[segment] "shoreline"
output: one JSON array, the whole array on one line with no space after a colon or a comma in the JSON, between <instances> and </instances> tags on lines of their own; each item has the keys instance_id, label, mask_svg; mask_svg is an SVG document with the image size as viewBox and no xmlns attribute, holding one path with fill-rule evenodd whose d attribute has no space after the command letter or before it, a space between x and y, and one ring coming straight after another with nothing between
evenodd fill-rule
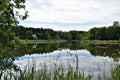
<instances>
[{"instance_id":1,"label":"shoreline","mask_svg":"<svg viewBox=\"0 0 120 80\"><path fill-rule=\"evenodd\" d=\"M120 44L120 40L82 40L81 43L88 44Z\"/></svg>"},{"instance_id":2,"label":"shoreline","mask_svg":"<svg viewBox=\"0 0 120 80\"><path fill-rule=\"evenodd\" d=\"M57 43L66 42L68 40L20 40L20 43L23 44L36 44L49 43Z\"/></svg>"},{"instance_id":3,"label":"shoreline","mask_svg":"<svg viewBox=\"0 0 120 80\"><path fill-rule=\"evenodd\" d=\"M83 44L120 44L120 40L80 40L82 41L78 40L69 40L71 41L79 42ZM67 42L68 40L20 40L20 43L25 44L36 44L49 43L56 43Z\"/></svg>"}]
</instances>

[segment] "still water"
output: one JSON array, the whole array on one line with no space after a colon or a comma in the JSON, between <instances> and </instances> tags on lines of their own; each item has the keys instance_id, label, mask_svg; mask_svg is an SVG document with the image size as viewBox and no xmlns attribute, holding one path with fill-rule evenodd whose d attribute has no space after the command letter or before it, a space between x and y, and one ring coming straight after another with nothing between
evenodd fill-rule
<instances>
[{"instance_id":1,"label":"still water","mask_svg":"<svg viewBox=\"0 0 120 80\"><path fill-rule=\"evenodd\" d=\"M17 65L23 69L27 66L32 67L32 66L36 67L36 71L37 70L44 68L46 65L48 69L48 71L49 71L57 67L63 67L65 70L69 68L70 66L73 70L78 71L79 71L85 75L92 74L93 76L93 80L97 80L99 75L103 80L106 76L110 76L111 69L112 70L115 66L116 64L120 64L120 49L119 45L101 45L85 44L81 44L78 42L68 42L64 43L60 43L52 44L53 43L45 44L41 44L29 45L29 47L26 47L26 50L23 49L24 54L20 55L19 56L13 63Z\"/></svg>"}]
</instances>

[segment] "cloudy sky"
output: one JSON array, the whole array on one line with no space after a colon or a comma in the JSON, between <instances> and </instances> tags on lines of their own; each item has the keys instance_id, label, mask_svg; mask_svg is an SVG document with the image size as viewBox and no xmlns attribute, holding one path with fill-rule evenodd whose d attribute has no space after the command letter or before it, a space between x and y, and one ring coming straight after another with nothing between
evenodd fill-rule
<instances>
[{"instance_id":1,"label":"cloudy sky","mask_svg":"<svg viewBox=\"0 0 120 80\"><path fill-rule=\"evenodd\" d=\"M118 20L116 21L120 21L120 0L26 0L26 7L29 12L29 16L26 21L20 21L20 24L28 27L42 28L40 27L47 28L52 28L54 30L60 30L64 31L75 30L82 30L86 31L93 27L97 27L104 26L112 25L112 22Z\"/></svg>"}]
</instances>

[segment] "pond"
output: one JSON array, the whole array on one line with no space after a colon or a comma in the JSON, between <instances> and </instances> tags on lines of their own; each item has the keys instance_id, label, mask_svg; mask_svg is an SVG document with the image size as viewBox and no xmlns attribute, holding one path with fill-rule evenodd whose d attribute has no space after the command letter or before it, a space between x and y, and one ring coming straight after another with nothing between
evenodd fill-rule
<instances>
[{"instance_id":1,"label":"pond","mask_svg":"<svg viewBox=\"0 0 120 80\"><path fill-rule=\"evenodd\" d=\"M36 67L36 70L43 69L41 68L47 67L48 71L50 71L56 67L61 67L65 69L63 70L66 70L71 67L74 71L79 71L85 75L86 77L88 74L92 74L93 76L92 80L97 80L99 75L103 80L106 76L110 76L111 75L111 71L115 66L116 64L120 64L120 46L118 45L105 45L101 44L97 45L91 44L81 44L80 42L74 42L76 41L71 42L60 43L38 44L31 44L25 47L20 47L18 50L19 53L15 55L19 57L18 58L14 60L14 64L18 65L23 71L26 66L31 67L33 66Z\"/></svg>"}]
</instances>

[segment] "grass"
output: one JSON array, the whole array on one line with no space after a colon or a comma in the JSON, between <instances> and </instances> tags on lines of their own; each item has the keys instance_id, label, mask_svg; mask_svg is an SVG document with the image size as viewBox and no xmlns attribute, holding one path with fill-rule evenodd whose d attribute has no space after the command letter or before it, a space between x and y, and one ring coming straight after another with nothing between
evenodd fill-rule
<instances>
[{"instance_id":1,"label":"grass","mask_svg":"<svg viewBox=\"0 0 120 80\"><path fill-rule=\"evenodd\" d=\"M72 71L74 70L70 68L65 72L67 73L65 73L63 68L57 68L52 71L52 74L51 72L47 72L46 68L45 68L41 70L36 73L36 71L34 67L31 67L33 68L28 71L26 68L24 71L21 71L21 70L16 73L14 73L8 74L3 76L3 80L91 80L92 76L93 75L88 74L90 75L86 76L86 77L79 72Z\"/></svg>"},{"instance_id":2,"label":"grass","mask_svg":"<svg viewBox=\"0 0 120 80\"><path fill-rule=\"evenodd\" d=\"M21 40L19 41L23 44L31 44L40 43L38 44L43 43L56 43L65 42L67 40Z\"/></svg>"},{"instance_id":3,"label":"grass","mask_svg":"<svg viewBox=\"0 0 120 80\"><path fill-rule=\"evenodd\" d=\"M82 74L79 72L74 71L72 68L68 68L67 70L63 70L65 69L61 67L57 68L53 68L55 69L51 71L47 71L47 67L45 67L42 69L36 72L35 68L33 66L31 69L25 68L25 70L21 71L23 70L20 70L16 72L11 71L7 72L4 73L4 75L2 74L3 79L1 78L1 80L88 80L92 80L92 75L90 74L86 76L84 76L84 73ZM120 65L118 65L113 71L112 69L111 76L111 77L104 79L107 80L120 80ZM103 80L99 78L101 77L98 76L98 80ZM0 75L1 76L1 73Z\"/></svg>"},{"instance_id":4,"label":"grass","mask_svg":"<svg viewBox=\"0 0 120 80\"><path fill-rule=\"evenodd\" d=\"M112 74L110 80L120 80L120 65L115 66L117 67L112 71Z\"/></svg>"},{"instance_id":5,"label":"grass","mask_svg":"<svg viewBox=\"0 0 120 80\"><path fill-rule=\"evenodd\" d=\"M120 42L120 40L82 40L81 43L92 44L119 44Z\"/></svg>"},{"instance_id":6,"label":"grass","mask_svg":"<svg viewBox=\"0 0 120 80\"><path fill-rule=\"evenodd\" d=\"M120 44L120 40L81 40L80 42L82 43L89 44ZM66 40L21 40L19 41L23 44L34 44L39 43L37 44L46 43L58 43L68 41ZM78 40L70 40L73 41L80 41Z\"/></svg>"}]
</instances>

